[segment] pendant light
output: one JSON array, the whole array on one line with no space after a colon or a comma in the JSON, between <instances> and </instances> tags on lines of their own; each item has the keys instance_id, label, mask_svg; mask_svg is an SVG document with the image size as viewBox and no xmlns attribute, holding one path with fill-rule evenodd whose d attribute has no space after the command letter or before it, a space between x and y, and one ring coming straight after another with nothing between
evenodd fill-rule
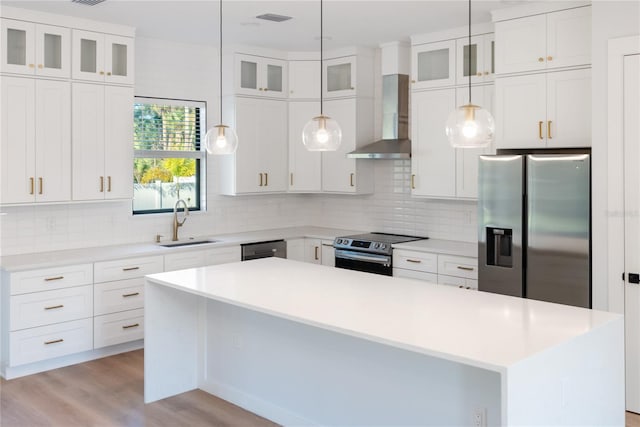
<instances>
[{"instance_id":1,"label":"pendant light","mask_svg":"<svg viewBox=\"0 0 640 427\"><path fill-rule=\"evenodd\" d=\"M323 34L323 0L320 0L320 96L320 115L313 118L304 126L302 134L303 142L308 151L334 151L338 149L340 145L342 137L341 129L338 123L323 113L323 43L324 39Z\"/></svg>"},{"instance_id":2,"label":"pendant light","mask_svg":"<svg viewBox=\"0 0 640 427\"><path fill-rule=\"evenodd\" d=\"M218 155L232 154L236 151L238 143L238 138L234 129L223 124L222 116L223 106L222 90L223 90L222 60L223 56L222 52L222 34L223 36L222 25L223 20L222 13L222 0L220 0L219 5L219 54L220 58L219 62L220 74L220 124L214 126L206 132L204 145L206 150L209 154Z\"/></svg>"},{"instance_id":3,"label":"pendant light","mask_svg":"<svg viewBox=\"0 0 640 427\"><path fill-rule=\"evenodd\" d=\"M488 145L493 141L495 129L495 125L494 120L490 112L479 106L473 104L471 100L471 63L472 59L471 38L471 0L469 0L468 12L469 16L468 23L468 68L469 81L468 85L469 95L469 103L459 107L449 115L446 126L446 134L451 145L458 148L471 148L484 147Z\"/></svg>"}]
</instances>

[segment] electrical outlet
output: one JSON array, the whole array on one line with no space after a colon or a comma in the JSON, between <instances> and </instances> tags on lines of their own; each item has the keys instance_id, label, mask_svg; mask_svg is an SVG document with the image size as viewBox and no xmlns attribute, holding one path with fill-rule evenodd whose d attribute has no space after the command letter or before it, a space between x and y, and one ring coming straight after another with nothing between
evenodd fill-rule
<instances>
[{"instance_id":1,"label":"electrical outlet","mask_svg":"<svg viewBox=\"0 0 640 427\"><path fill-rule=\"evenodd\" d=\"M485 427L487 426L486 419L486 409L484 408L478 408L474 410L473 417L473 421L472 425L475 427Z\"/></svg>"}]
</instances>

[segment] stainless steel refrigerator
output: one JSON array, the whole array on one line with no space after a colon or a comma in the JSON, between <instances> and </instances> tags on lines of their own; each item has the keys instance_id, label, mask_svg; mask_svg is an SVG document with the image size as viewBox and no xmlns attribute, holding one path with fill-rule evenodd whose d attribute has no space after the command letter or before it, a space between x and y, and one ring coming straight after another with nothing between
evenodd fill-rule
<instances>
[{"instance_id":1,"label":"stainless steel refrigerator","mask_svg":"<svg viewBox=\"0 0 640 427\"><path fill-rule=\"evenodd\" d=\"M479 235L479 290L583 307L591 308L590 154L552 154L532 155L508 155L480 156L479 173L478 215Z\"/></svg>"}]
</instances>

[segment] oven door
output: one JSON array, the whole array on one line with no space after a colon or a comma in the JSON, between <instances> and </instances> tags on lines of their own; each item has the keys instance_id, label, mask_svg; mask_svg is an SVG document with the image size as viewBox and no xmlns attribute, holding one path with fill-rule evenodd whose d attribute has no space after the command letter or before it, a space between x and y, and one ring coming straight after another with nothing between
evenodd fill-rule
<instances>
[{"instance_id":1,"label":"oven door","mask_svg":"<svg viewBox=\"0 0 640 427\"><path fill-rule=\"evenodd\" d=\"M356 251L336 249L335 252L335 267L390 276L392 275L392 258L388 255L382 255Z\"/></svg>"}]
</instances>

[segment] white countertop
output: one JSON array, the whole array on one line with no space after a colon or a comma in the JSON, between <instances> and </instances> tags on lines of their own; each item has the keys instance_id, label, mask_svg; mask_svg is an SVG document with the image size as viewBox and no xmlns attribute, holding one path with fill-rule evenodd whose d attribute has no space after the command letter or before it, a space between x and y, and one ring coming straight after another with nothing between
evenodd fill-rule
<instances>
[{"instance_id":1,"label":"white countertop","mask_svg":"<svg viewBox=\"0 0 640 427\"><path fill-rule=\"evenodd\" d=\"M174 253L237 245L263 241L300 238L304 237L331 240L338 236L360 233L359 231L309 226L244 232L219 235L199 236L195 240L211 239L216 241L215 243L167 248L154 243L144 243L97 247L73 249L56 251L5 256L0 257L0 268L10 272L58 266L68 264L74 264L95 262L142 256L164 255ZM189 239L179 239L183 242ZM169 240L161 243L171 243Z\"/></svg>"},{"instance_id":2,"label":"white countertop","mask_svg":"<svg viewBox=\"0 0 640 427\"><path fill-rule=\"evenodd\" d=\"M268 258L240 263L235 263L150 275L149 280L183 291L294 321L468 365L500 372L532 355L587 333L619 318L616 314L482 292L472 292L410 279L403 279L327 267L276 258Z\"/></svg>"},{"instance_id":3,"label":"white countertop","mask_svg":"<svg viewBox=\"0 0 640 427\"><path fill-rule=\"evenodd\" d=\"M431 239L396 244L392 245L394 249L404 249L422 252L437 253L469 257L478 257L478 247L477 243L473 243L447 240Z\"/></svg>"}]
</instances>

